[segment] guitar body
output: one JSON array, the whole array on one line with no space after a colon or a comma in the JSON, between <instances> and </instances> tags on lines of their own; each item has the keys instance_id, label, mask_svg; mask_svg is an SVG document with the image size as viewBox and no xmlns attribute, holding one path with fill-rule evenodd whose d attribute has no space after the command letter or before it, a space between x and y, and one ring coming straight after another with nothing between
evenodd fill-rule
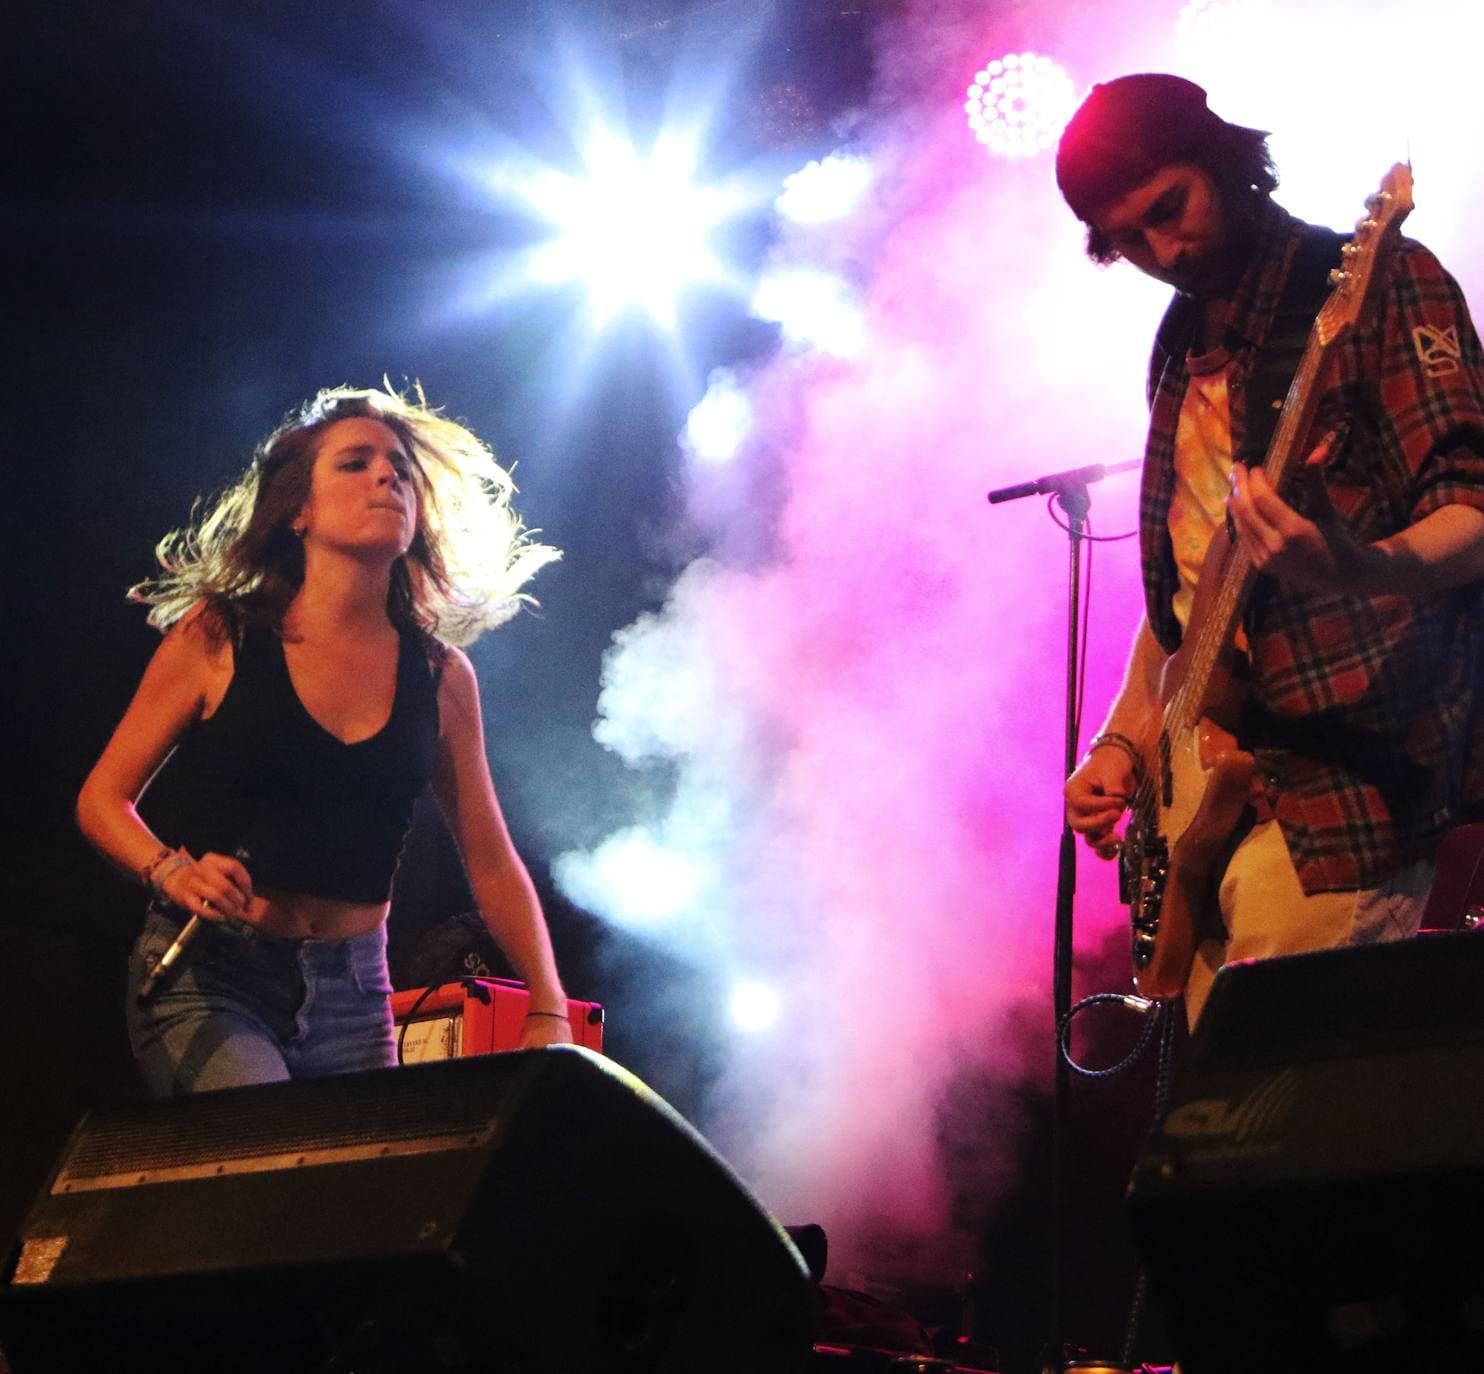
<instances>
[{"instance_id":1,"label":"guitar body","mask_svg":"<svg viewBox=\"0 0 1484 1374\"><path fill-rule=\"evenodd\" d=\"M1190 726L1171 719L1168 711L1154 751L1143 763L1150 784L1132 811L1120 853L1121 898L1130 906L1134 983L1141 996L1169 999L1182 993L1194 958L1199 913L1214 905L1218 865L1250 795L1257 766L1252 755L1238 747L1233 730L1245 695L1245 659L1237 650L1226 645L1212 663L1192 663L1198 652L1197 642L1189 638L1165 664L1161 684L1161 703L1167 706L1202 668L1200 712ZM1230 548L1224 529L1213 534L1197 585L1190 622L1205 618L1226 574Z\"/></svg>"},{"instance_id":2,"label":"guitar body","mask_svg":"<svg viewBox=\"0 0 1484 1374\"><path fill-rule=\"evenodd\" d=\"M1256 768L1253 756L1239 748L1233 736L1207 717L1197 727L1172 738L1162 736L1160 750L1169 759L1166 773L1172 805L1154 809L1148 819L1133 818L1124 842L1136 881L1124 892L1131 911L1135 987L1142 996L1166 999L1182 994L1195 956L1199 914L1215 906L1218 865L1250 796Z\"/></svg>"}]
</instances>

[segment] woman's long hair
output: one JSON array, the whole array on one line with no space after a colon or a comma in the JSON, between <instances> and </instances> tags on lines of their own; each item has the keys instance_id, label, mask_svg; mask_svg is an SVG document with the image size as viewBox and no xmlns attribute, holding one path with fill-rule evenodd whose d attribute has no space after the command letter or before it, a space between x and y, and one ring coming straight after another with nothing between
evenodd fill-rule
<instances>
[{"instance_id":1,"label":"woman's long hair","mask_svg":"<svg viewBox=\"0 0 1484 1374\"><path fill-rule=\"evenodd\" d=\"M198 505L190 525L167 535L155 548L162 574L130 589L130 597L151 606L150 623L165 630L201 602L221 627L235 635L250 624L281 634L283 617L304 578L304 552L291 524L309 496L312 465L323 431L338 420L365 417L383 422L397 434L411 456L419 503L418 527L407 553L394 564L387 610L393 622L434 649L438 641L464 646L533 600L520 589L541 566L560 557L557 549L533 541L511 508L512 479L483 442L467 429L430 408L419 385L409 397L387 390L326 389L290 416L258 447L246 472L220 496Z\"/></svg>"}]
</instances>

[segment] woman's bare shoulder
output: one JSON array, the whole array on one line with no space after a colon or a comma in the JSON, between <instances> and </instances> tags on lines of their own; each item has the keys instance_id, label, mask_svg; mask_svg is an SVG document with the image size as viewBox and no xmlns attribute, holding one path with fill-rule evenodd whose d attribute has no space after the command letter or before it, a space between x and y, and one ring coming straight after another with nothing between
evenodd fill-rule
<instances>
[{"instance_id":1,"label":"woman's bare shoulder","mask_svg":"<svg viewBox=\"0 0 1484 1374\"><path fill-rule=\"evenodd\" d=\"M204 600L195 604L167 629L157 656L185 669L193 667L212 675L225 673L229 676L232 671L235 630L222 608Z\"/></svg>"},{"instance_id":2,"label":"woman's bare shoulder","mask_svg":"<svg viewBox=\"0 0 1484 1374\"><path fill-rule=\"evenodd\" d=\"M444 726L453 721L478 720L479 687L474 666L466 653L457 647L439 642L440 659L434 667L438 706Z\"/></svg>"}]
</instances>

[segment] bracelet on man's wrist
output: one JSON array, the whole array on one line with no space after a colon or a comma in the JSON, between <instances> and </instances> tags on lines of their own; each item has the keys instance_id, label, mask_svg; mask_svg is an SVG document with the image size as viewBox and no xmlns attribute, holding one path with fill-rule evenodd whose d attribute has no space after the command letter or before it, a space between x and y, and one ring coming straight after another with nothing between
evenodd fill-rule
<instances>
[{"instance_id":1,"label":"bracelet on man's wrist","mask_svg":"<svg viewBox=\"0 0 1484 1374\"><path fill-rule=\"evenodd\" d=\"M1132 739L1118 731L1106 731L1098 734L1089 742L1086 757L1090 758L1093 752L1100 747L1105 746L1115 747L1127 755L1133 766L1136 774L1142 774L1145 766L1142 752Z\"/></svg>"},{"instance_id":2,"label":"bracelet on man's wrist","mask_svg":"<svg viewBox=\"0 0 1484 1374\"><path fill-rule=\"evenodd\" d=\"M565 1012L534 1010L528 1010L525 1014L527 1018L536 1017L542 1017L565 1020L570 1020L569 1013Z\"/></svg>"}]
</instances>

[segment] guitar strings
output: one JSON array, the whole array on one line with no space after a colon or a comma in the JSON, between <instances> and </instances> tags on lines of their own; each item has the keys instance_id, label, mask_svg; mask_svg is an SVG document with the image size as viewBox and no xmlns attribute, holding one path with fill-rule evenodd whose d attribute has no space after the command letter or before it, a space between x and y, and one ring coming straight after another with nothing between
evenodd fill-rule
<instances>
[{"instance_id":1,"label":"guitar strings","mask_svg":"<svg viewBox=\"0 0 1484 1374\"><path fill-rule=\"evenodd\" d=\"M1161 715L1161 741L1196 727L1213 666L1233 637L1240 611L1247 599L1257 572L1246 549L1238 542L1233 543L1211 613L1200 625L1191 652L1191 663ZM1311 337L1289 390L1263 471L1276 490L1280 488L1289 474L1298 447L1297 442L1300 419L1307 406L1289 404L1311 390L1328 350L1319 339ZM1135 819L1146 821L1158 795L1157 773L1162 776L1165 764L1164 758L1146 759L1129 804Z\"/></svg>"},{"instance_id":2,"label":"guitar strings","mask_svg":"<svg viewBox=\"0 0 1484 1374\"><path fill-rule=\"evenodd\" d=\"M1129 804L1130 819L1125 833L1143 834L1157 822L1157 792L1166 768L1172 734L1194 728L1205 705L1211 670L1232 639L1257 575L1247 550L1233 539L1211 615L1201 622L1191 652L1192 661L1162 713L1155 759L1144 756ZM1347 268L1333 278L1336 287L1321 308L1282 407L1263 470L1275 491L1282 490L1298 452L1298 443L1313 422L1313 387L1345 322L1331 320L1332 307L1344 297L1360 295L1352 310L1352 325L1368 294L1376 260L1385 235L1395 227L1394 205L1385 225L1378 224L1377 207L1367 200L1368 216L1357 225L1357 233L1346 247ZM1395 202L1384 182L1379 203ZM1143 906L1143 892L1134 895L1134 906ZM1126 844L1119 863L1126 862Z\"/></svg>"}]
</instances>

